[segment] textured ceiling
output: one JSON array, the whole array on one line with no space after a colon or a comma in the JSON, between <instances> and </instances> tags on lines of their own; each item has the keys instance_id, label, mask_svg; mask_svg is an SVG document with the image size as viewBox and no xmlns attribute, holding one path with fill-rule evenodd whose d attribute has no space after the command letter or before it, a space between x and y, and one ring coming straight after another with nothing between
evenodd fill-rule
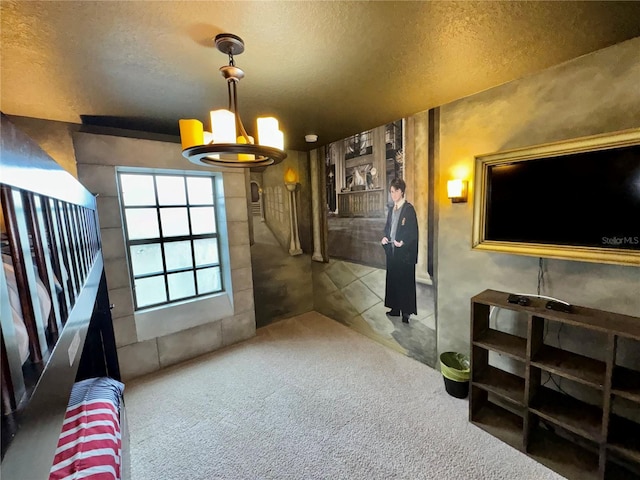
<instances>
[{"instance_id":1,"label":"textured ceiling","mask_svg":"<svg viewBox=\"0 0 640 480\"><path fill-rule=\"evenodd\" d=\"M222 31L242 36L247 50L235 60L247 75L239 86L239 108L250 134L255 116L270 113L280 118L288 147L305 151L304 134L315 133L322 144L443 104L640 35L640 2L496 2L350 2L328 1L191 2L117 1L2 1L1 110L8 114L65 121L124 126L176 134L178 118L198 118L205 121L209 110L226 106L226 86L217 69L228 62L226 56L216 50L211 39Z\"/></svg>"}]
</instances>

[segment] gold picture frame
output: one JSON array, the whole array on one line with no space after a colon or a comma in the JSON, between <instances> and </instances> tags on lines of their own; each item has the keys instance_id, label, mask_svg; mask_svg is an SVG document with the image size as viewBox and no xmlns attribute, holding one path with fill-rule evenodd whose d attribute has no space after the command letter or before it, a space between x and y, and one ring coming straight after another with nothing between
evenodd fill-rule
<instances>
[{"instance_id":1,"label":"gold picture frame","mask_svg":"<svg viewBox=\"0 0 640 480\"><path fill-rule=\"evenodd\" d=\"M487 192L488 174L490 167L564 155L590 152L630 146L640 146L640 127L614 133L599 135L511 150L475 156L475 178L472 244L472 250L497 252L542 257L633 266L640 266L640 250L584 246L575 246L490 240L486 238L487 224L486 214L488 197Z\"/></svg>"}]
</instances>

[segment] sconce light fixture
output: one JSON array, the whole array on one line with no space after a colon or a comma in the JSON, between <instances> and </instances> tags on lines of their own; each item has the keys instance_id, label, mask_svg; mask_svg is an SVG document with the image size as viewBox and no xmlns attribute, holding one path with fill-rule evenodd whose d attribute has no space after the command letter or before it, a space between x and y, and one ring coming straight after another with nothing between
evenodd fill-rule
<instances>
[{"instance_id":1,"label":"sconce light fixture","mask_svg":"<svg viewBox=\"0 0 640 480\"><path fill-rule=\"evenodd\" d=\"M301 248L298 231L297 205L296 198L296 191L298 184L298 175L296 171L289 166L284 175L284 182L287 189L290 193L289 195L290 225L291 228L290 233L290 245L289 252L291 256L299 255L303 253Z\"/></svg>"},{"instance_id":2,"label":"sconce light fixture","mask_svg":"<svg viewBox=\"0 0 640 480\"><path fill-rule=\"evenodd\" d=\"M290 167L286 170L286 171L284 175L284 180L285 184L293 184L293 185L297 184L298 180L298 176L296 172Z\"/></svg>"},{"instance_id":3,"label":"sconce light fixture","mask_svg":"<svg viewBox=\"0 0 640 480\"><path fill-rule=\"evenodd\" d=\"M460 179L455 179L447 181L447 186L448 198L450 198L453 203L463 203L467 202L468 190L468 181Z\"/></svg>"},{"instance_id":4,"label":"sconce light fixture","mask_svg":"<svg viewBox=\"0 0 640 480\"><path fill-rule=\"evenodd\" d=\"M237 95L237 85L244 76L244 71L235 65L234 56L244 52L244 42L240 37L226 32L215 36L215 43L218 50L228 56L230 65L221 67L220 70L227 83L229 108L211 111L211 132L205 132L202 122L196 119L183 119L179 120L183 156L196 165L204 166L237 167L241 168L262 167L279 163L287 157L284 148L284 134L279 128L278 120L272 117L257 118L257 140L247 134L239 115Z\"/></svg>"}]
</instances>

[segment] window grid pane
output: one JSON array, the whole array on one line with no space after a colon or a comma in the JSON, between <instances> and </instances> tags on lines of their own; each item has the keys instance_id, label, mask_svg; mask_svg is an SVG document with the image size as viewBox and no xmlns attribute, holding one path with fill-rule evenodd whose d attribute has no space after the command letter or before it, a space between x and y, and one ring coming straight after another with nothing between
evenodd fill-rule
<instances>
[{"instance_id":1,"label":"window grid pane","mask_svg":"<svg viewBox=\"0 0 640 480\"><path fill-rule=\"evenodd\" d=\"M148 208L125 208L125 215L129 240L156 238L159 237L160 232L158 224L157 213L156 209Z\"/></svg>"},{"instance_id":2,"label":"window grid pane","mask_svg":"<svg viewBox=\"0 0 640 480\"><path fill-rule=\"evenodd\" d=\"M158 194L158 205L186 205L185 181L183 177L169 176L156 176L156 186Z\"/></svg>"},{"instance_id":3,"label":"window grid pane","mask_svg":"<svg viewBox=\"0 0 640 480\"><path fill-rule=\"evenodd\" d=\"M147 206L155 204L155 194L152 175L128 174L122 174L120 177L120 182L123 204L128 207L131 206Z\"/></svg>"},{"instance_id":4,"label":"window grid pane","mask_svg":"<svg viewBox=\"0 0 640 480\"><path fill-rule=\"evenodd\" d=\"M216 233L215 215L214 206L209 207L194 207L190 208L190 215L193 234L205 234Z\"/></svg>"},{"instance_id":5,"label":"window grid pane","mask_svg":"<svg viewBox=\"0 0 640 480\"><path fill-rule=\"evenodd\" d=\"M205 177L187 177L187 187L189 202L192 205L213 205L214 201L213 188L213 182L207 180L210 180Z\"/></svg>"},{"instance_id":6,"label":"window grid pane","mask_svg":"<svg viewBox=\"0 0 640 480\"><path fill-rule=\"evenodd\" d=\"M194 257L196 266L203 266L217 264L219 263L218 246L217 238L208 238L206 239L198 239L193 241L194 251Z\"/></svg>"},{"instance_id":7,"label":"window grid pane","mask_svg":"<svg viewBox=\"0 0 640 480\"><path fill-rule=\"evenodd\" d=\"M192 270L193 264L193 255L191 241L179 241L175 242L165 243L166 270L168 271L188 268Z\"/></svg>"},{"instance_id":8,"label":"window grid pane","mask_svg":"<svg viewBox=\"0 0 640 480\"><path fill-rule=\"evenodd\" d=\"M200 295L221 291L222 287L222 281L220 267L200 269L196 271L198 287L198 292Z\"/></svg>"},{"instance_id":9,"label":"window grid pane","mask_svg":"<svg viewBox=\"0 0 640 480\"><path fill-rule=\"evenodd\" d=\"M130 259L133 272L136 277L144 275L164 273L162 254L162 249L160 243L155 243L153 244L139 245L131 246L129 250L130 254Z\"/></svg>"},{"instance_id":10,"label":"window grid pane","mask_svg":"<svg viewBox=\"0 0 640 480\"><path fill-rule=\"evenodd\" d=\"M146 307L158 304L166 303L166 292L164 275L145 278L135 280L135 294L138 307Z\"/></svg>"},{"instance_id":11,"label":"window grid pane","mask_svg":"<svg viewBox=\"0 0 640 480\"><path fill-rule=\"evenodd\" d=\"M169 288L170 298L172 300L177 300L192 297L194 296L196 292L193 274L191 270L187 272L175 273L167 275Z\"/></svg>"},{"instance_id":12,"label":"window grid pane","mask_svg":"<svg viewBox=\"0 0 640 480\"><path fill-rule=\"evenodd\" d=\"M224 291L220 264L217 219L214 205L215 193L214 177L167 174L118 172L131 280L134 287L135 309L155 307Z\"/></svg>"}]
</instances>

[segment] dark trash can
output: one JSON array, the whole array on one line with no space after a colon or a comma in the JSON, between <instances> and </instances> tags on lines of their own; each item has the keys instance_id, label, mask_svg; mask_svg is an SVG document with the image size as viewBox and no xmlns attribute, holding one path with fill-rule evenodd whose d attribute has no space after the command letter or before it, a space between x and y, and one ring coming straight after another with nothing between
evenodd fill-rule
<instances>
[{"instance_id":1,"label":"dark trash can","mask_svg":"<svg viewBox=\"0 0 640 480\"><path fill-rule=\"evenodd\" d=\"M443 375L444 382L447 393L456 398L467 398L469 390L470 366L470 362L468 357L460 353L454 352L445 352L440 355L441 371Z\"/></svg>"}]
</instances>

